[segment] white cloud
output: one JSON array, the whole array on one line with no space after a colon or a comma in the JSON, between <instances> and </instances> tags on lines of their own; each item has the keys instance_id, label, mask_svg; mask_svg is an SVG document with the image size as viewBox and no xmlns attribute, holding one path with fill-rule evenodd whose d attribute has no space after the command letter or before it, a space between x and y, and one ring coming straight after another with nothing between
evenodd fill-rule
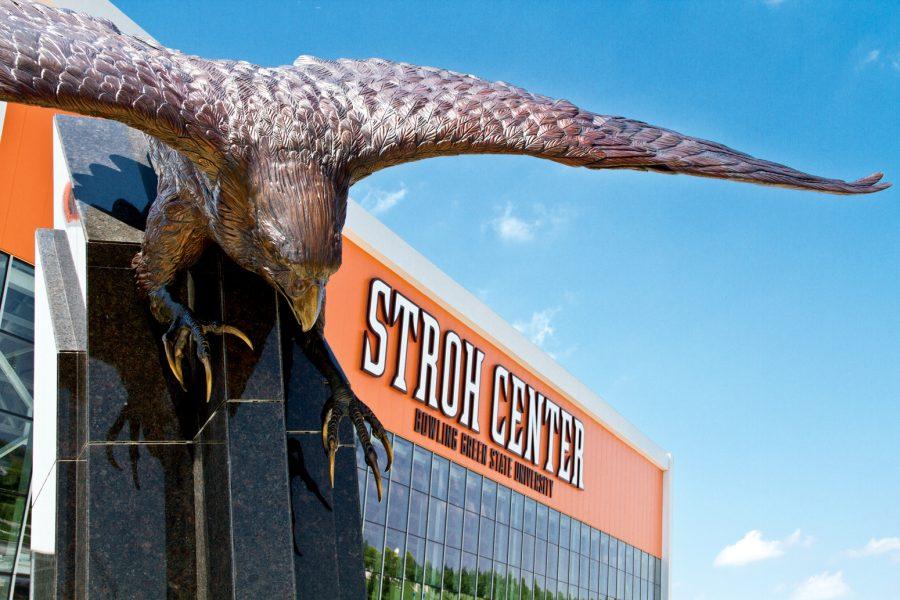
<instances>
[{"instance_id":1,"label":"white cloud","mask_svg":"<svg viewBox=\"0 0 900 600\"><path fill-rule=\"evenodd\" d=\"M896 553L900 558L900 537L888 537L879 539L872 538L863 548L848 550L844 553L851 558L859 558L879 555L891 553Z\"/></svg>"},{"instance_id":2,"label":"white cloud","mask_svg":"<svg viewBox=\"0 0 900 600\"><path fill-rule=\"evenodd\" d=\"M764 540L761 530L751 530L741 539L734 543L723 548L715 558L714 563L716 567L742 566L751 563L780 557L784 554L787 548L798 544L808 548L815 540L810 536L804 536L799 529L783 540Z\"/></svg>"},{"instance_id":3,"label":"white cloud","mask_svg":"<svg viewBox=\"0 0 900 600\"><path fill-rule=\"evenodd\" d=\"M791 600L831 600L844 596L850 592L850 588L843 579L842 571L831 573L827 571L811 577L797 587L791 596Z\"/></svg>"},{"instance_id":4,"label":"white cloud","mask_svg":"<svg viewBox=\"0 0 900 600\"><path fill-rule=\"evenodd\" d=\"M873 49L868 52L860 63L864 65L877 61L881 53L880 49Z\"/></svg>"},{"instance_id":5,"label":"white cloud","mask_svg":"<svg viewBox=\"0 0 900 600\"><path fill-rule=\"evenodd\" d=\"M763 0L764 4L768 5L769 6L778 6L782 4L786 0Z\"/></svg>"},{"instance_id":6,"label":"white cloud","mask_svg":"<svg viewBox=\"0 0 900 600\"><path fill-rule=\"evenodd\" d=\"M557 307L533 312L529 321L518 321L512 324L516 329L522 333L538 346L542 346L546 340L554 334L555 330L552 323L553 317L561 310Z\"/></svg>"},{"instance_id":7,"label":"white cloud","mask_svg":"<svg viewBox=\"0 0 900 600\"><path fill-rule=\"evenodd\" d=\"M407 190L405 185L401 184L400 188L392 191L374 188L367 191L365 195L359 202L365 209L374 214L380 214L386 212L395 206L407 196Z\"/></svg>"},{"instance_id":8,"label":"white cloud","mask_svg":"<svg viewBox=\"0 0 900 600\"><path fill-rule=\"evenodd\" d=\"M538 231L543 230L552 232L558 230L566 224L571 215L570 209L563 205L555 205L549 209L541 203L533 204L531 208L534 218L530 219L521 218L514 213L512 203L507 203L500 214L489 222L488 224L501 239L508 242L522 243L534 240Z\"/></svg>"},{"instance_id":9,"label":"white cloud","mask_svg":"<svg viewBox=\"0 0 900 600\"><path fill-rule=\"evenodd\" d=\"M534 232L540 224L539 220L527 222L513 214L512 204L507 204L502 214L491 222L491 226L500 238L506 241L517 242L526 242L534 239Z\"/></svg>"}]
</instances>

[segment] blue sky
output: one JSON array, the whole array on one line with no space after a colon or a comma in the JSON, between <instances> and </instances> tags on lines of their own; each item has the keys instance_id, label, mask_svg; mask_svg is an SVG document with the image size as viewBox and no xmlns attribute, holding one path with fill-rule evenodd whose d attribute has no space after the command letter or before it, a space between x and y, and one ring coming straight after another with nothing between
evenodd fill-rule
<instances>
[{"instance_id":1,"label":"blue sky","mask_svg":"<svg viewBox=\"0 0 900 600\"><path fill-rule=\"evenodd\" d=\"M900 599L900 268L900 186L874 196L845 198L701 179L628 172L591 172L521 157L464 157L425 161L380 172L350 192L408 242L550 352L566 367L675 456L674 597L680 600L794 599ZM194 2L116 0L116 4L164 44L211 57L240 58L266 65L289 63L298 55L363 58L375 56L462 71L511 82L603 114L620 114L708 139L821 175L854 179L880 169L900 185L900 7L894 2L843 3L790 0L683 3L458 3Z\"/></svg>"}]
</instances>

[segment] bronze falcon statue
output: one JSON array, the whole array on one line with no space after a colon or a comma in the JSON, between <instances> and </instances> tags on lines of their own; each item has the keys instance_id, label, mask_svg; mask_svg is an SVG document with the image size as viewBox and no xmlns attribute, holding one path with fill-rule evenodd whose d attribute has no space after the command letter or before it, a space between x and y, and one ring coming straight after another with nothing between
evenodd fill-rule
<instances>
[{"instance_id":1,"label":"bronze falcon statue","mask_svg":"<svg viewBox=\"0 0 900 600\"><path fill-rule=\"evenodd\" d=\"M233 327L201 322L166 291L176 274L196 261L205 245L213 241L240 266L260 275L287 299L305 335L305 351L330 383L333 394L326 407L323 438L333 471L339 420L351 417L381 489L378 466L365 421L387 449L389 469L392 454L384 429L369 408L356 397L323 336L322 310L328 278L339 268L348 190L352 184L385 167L430 157L478 153L524 154L591 169L622 168L694 175L839 194L871 193L887 188L880 173L852 182L818 177L735 151L728 147L622 117L601 115L503 83L443 70L375 59L326 61L303 55L290 66L267 68L239 61L205 60L122 34L111 22L26 1L0 0L0 100L27 103L121 121L150 135L153 163L159 177L158 195L149 214L142 250L134 259L139 286L148 294L154 316L169 328L163 339L172 372L182 382L181 362L191 339L207 373L207 398L211 380L207 333L229 333L249 340Z\"/></svg>"}]
</instances>

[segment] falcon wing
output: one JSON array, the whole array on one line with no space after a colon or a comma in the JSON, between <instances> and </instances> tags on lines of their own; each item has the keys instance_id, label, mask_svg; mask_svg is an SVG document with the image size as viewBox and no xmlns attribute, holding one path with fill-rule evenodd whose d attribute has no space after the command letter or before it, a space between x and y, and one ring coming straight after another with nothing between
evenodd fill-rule
<instances>
[{"instance_id":1,"label":"falcon wing","mask_svg":"<svg viewBox=\"0 0 900 600\"><path fill-rule=\"evenodd\" d=\"M530 155L570 165L596 169L621 168L677 173L840 194L872 193L889 187L879 172L854 182L819 177L741 153L722 145L621 117L598 115L581 109L566 101L540 96L502 82L492 82L454 72L380 60L327 62L301 56L294 64L321 74L328 72L345 88L347 110L342 119L341 137L355 141L349 162L352 182L388 166L436 156L485 153Z\"/></svg>"},{"instance_id":2,"label":"falcon wing","mask_svg":"<svg viewBox=\"0 0 900 600\"><path fill-rule=\"evenodd\" d=\"M214 63L179 53L121 33L111 22L68 10L58 9L27 1L0 0L0 100L50 107L87 115L117 120L157 137L200 162L224 147L224 112L203 101L211 96L206 91L212 83L209 69Z\"/></svg>"}]
</instances>

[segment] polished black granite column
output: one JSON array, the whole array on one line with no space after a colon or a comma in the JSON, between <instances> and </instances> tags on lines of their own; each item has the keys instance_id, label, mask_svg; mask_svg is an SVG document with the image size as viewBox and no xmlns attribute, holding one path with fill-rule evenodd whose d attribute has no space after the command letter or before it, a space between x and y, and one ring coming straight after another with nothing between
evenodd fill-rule
<instances>
[{"instance_id":1,"label":"polished black granite column","mask_svg":"<svg viewBox=\"0 0 900 600\"><path fill-rule=\"evenodd\" d=\"M330 489L319 430L326 387L293 340L296 330L291 313L282 311L274 291L257 277L239 268L214 247L172 287L174 294L204 320L221 320L246 332L255 346L252 351L234 337L210 336L214 378L212 399L205 403L202 365L192 357L184 359L188 391L184 392L169 372L160 337L165 329L152 319L145 299L137 291L130 262L140 245L144 220L155 189L155 176L147 161L145 140L133 130L112 122L60 116L55 124L73 189L67 208L66 237L85 290L86 332L82 387L68 433L75 436L77 450L71 473L66 472L68 504L75 526L60 528L61 544L72 561L69 588L43 586L35 598L362 598L364 587L357 477L353 449L338 451L336 491ZM350 444L353 434L345 424L341 439ZM71 411L71 401L60 400L60 407Z\"/></svg>"}]
</instances>

